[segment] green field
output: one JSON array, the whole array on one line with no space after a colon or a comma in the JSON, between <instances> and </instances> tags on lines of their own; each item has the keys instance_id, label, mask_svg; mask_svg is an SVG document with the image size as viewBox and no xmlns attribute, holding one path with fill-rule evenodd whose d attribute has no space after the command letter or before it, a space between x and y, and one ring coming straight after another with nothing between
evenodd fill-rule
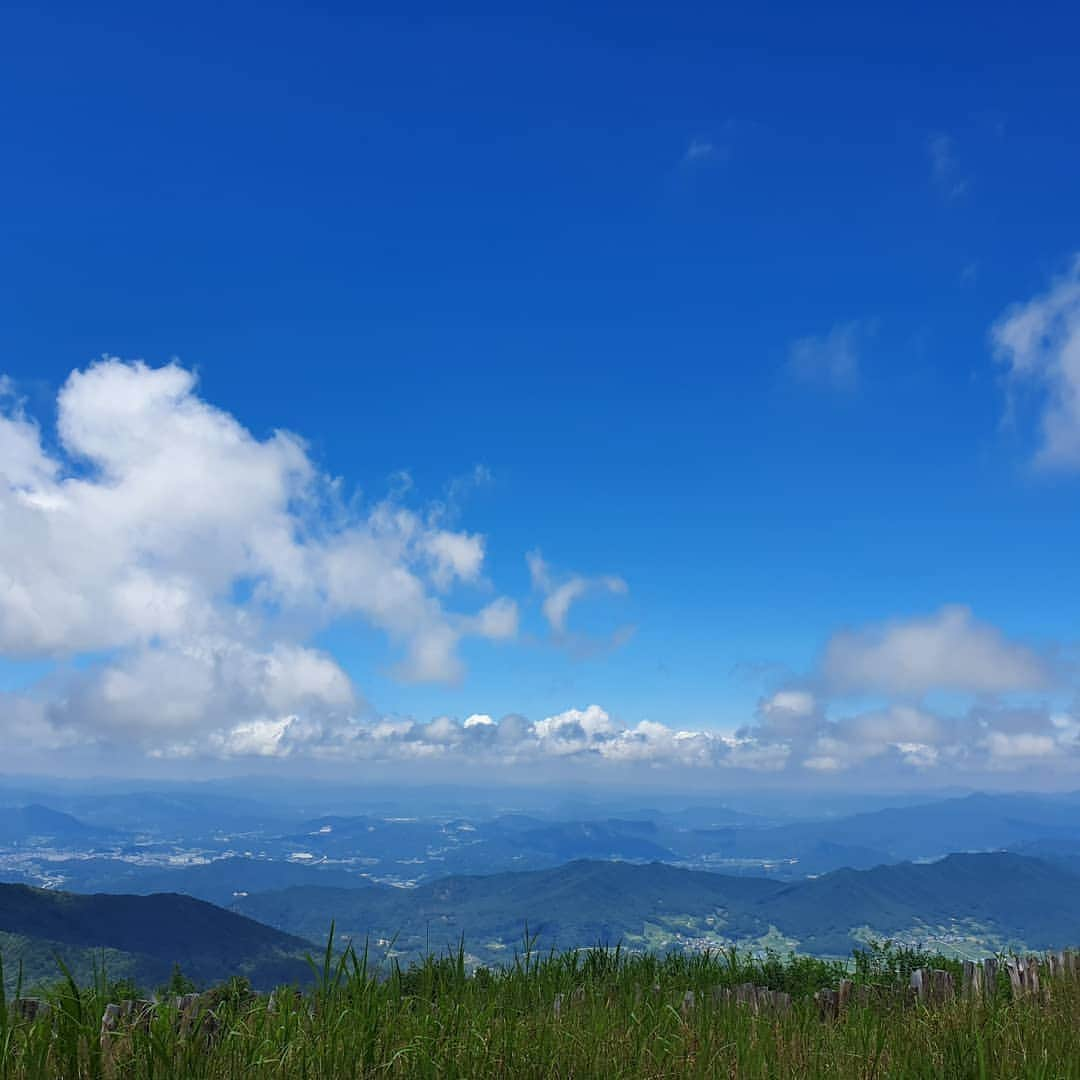
<instances>
[{"instance_id":1,"label":"green field","mask_svg":"<svg viewBox=\"0 0 1080 1080\"><path fill-rule=\"evenodd\" d=\"M1005 980L980 1002L952 1001L932 1007L911 1003L900 990L914 966L942 967L958 975L956 961L894 946L857 953L853 966L801 957L744 958L734 954L642 956L605 948L539 957L525 948L504 969L469 972L463 951L404 969L375 954L329 951L315 963L314 989L257 996L238 980L202 996L196 1011L182 1015L174 1005L160 1004L147 1024L123 1024L105 1041L100 1035L105 1008L115 991L101 973L91 987L62 981L49 992L50 1015L32 1022L18 1018L9 998L0 1009L0 1078L88 1077L642 1077L1080 1077L1080 983L1047 980L1038 999L1013 1000ZM847 970L858 982L880 986L876 1003L850 1006L838 1020L823 1020L812 993L835 985ZM723 990L747 982L788 992L794 1000L786 1012L756 1011L724 998Z\"/></svg>"}]
</instances>

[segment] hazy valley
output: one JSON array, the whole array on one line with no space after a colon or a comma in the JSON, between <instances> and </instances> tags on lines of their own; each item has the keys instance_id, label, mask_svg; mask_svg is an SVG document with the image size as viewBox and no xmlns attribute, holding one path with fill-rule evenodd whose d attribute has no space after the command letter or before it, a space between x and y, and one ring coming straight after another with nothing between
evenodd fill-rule
<instances>
[{"instance_id":1,"label":"hazy valley","mask_svg":"<svg viewBox=\"0 0 1080 1080\"><path fill-rule=\"evenodd\" d=\"M280 977L306 979L305 952L321 949L330 927L382 959L412 960L464 946L470 965L505 964L526 945L546 951L606 944L659 952L736 948L843 957L866 940L887 938L968 958L1008 948L1044 948L1080 939L1080 921L1073 900L1080 885L1080 801L1076 795L973 795L848 813L771 817L728 806L667 798L660 809L610 798L544 810L526 792L471 806L460 791L413 799L415 814L402 814L408 795L384 800L330 792L322 797L333 813L308 813L318 793L298 790L294 800L271 802L257 790L242 798L182 786L168 793L11 788L1 796L9 804L0 815L0 880L46 891L0 889L0 924L9 978L18 959L43 977L56 950L85 972L98 948L113 969L153 982L176 961L202 982L219 977L228 965L267 986ZM181 931L185 921L202 928L203 950ZM236 933L235 926L260 928L254 936Z\"/></svg>"}]
</instances>

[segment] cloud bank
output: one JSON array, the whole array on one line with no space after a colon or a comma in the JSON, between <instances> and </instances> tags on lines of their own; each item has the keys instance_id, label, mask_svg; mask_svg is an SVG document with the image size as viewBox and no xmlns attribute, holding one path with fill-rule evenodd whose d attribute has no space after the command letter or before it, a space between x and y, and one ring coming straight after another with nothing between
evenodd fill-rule
<instances>
[{"instance_id":1,"label":"cloud bank","mask_svg":"<svg viewBox=\"0 0 1080 1080\"><path fill-rule=\"evenodd\" d=\"M621 716L595 702L532 718L513 713L496 720L479 701L472 715L429 720L378 714L334 657L313 643L324 628L355 619L383 633L396 653L394 673L406 682L454 682L464 674L460 645L470 637L505 642L518 634L519 610L514 598L494 595L485 577L487 537L451 526L457 510L445 503L418 512L394 497L360 506L345 497L341 481L320 471L300 437L283 430L259 436L198 396L195 375L175 363L160 368L108 359L71 375L58 394L56 438L47 437L4 381L0 381L0 658L50 661L55 670L29 691L0 692L0 738L41 755L127 754L133 760L193 761L425 762L534 771L551 767L646 768L828 777L846 773L950 777L1032 769L1064 774L1076 769L1080 716L1046 701L1064 685L1049 657L959 606L839 631L825 643L817 666L765 694L751 717L718 717L709 729ZM1072 377L1073 289L1067 282L1002 323L1002 339L1055 385ZM532 583L553 640L568 640L573 607L589 592L621 596L628 587L617 575L558 574L536 550L527 556Z\"/></svg>"}]
</instances>

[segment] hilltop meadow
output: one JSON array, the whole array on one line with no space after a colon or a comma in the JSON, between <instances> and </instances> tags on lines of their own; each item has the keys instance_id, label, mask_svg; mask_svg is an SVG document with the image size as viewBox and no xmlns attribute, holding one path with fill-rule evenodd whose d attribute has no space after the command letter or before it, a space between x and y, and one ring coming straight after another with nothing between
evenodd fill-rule
<instances>
[{"instance_id":1,"label":"hilltop meadow","mask_svg":"<svg viewBox=\"0 0 1080 1080\"><path fill-rule=\"evenodd\" d=\"M915 949L877 943L855 953L850 963L805 957L743 956L733 952L659 956L605 948L537 955L527 938L510 965L469 971L463 950L404 968L367 950L328 948L311 966L312 988L257 994L239 977L197 996L178 971L153 1001L116 1002L134 988L110 983L104 970L86 987L64 977L38 999L0 1000L0 1079L118 1077L538 1077L719 1077L1080 1077L1080 985L1073 971L1046 970L1035 992L1017 992L1003 972L981 993L961 992L960 962ZM947 990L943 995L918 998L909 987L915 969L936 969ZM829 989L847 980L848 995L838 1008Z\"/></svg>"}]
</instances>

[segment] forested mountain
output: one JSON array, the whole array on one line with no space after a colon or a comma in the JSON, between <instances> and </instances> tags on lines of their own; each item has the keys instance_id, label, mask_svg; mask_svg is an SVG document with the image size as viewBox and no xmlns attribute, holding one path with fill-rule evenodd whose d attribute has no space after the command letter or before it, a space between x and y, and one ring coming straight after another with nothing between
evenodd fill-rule
<instances>
[{"instance_id":1,"label":"forested mountain","mask_svg":"<svg viewBox=\"0 0 1080 1080\"><path fill-rule=\"evenodd\" d=\"M310 972L302 956L309 947L305 941L238 914L189 897L172 894L145 896L79 895L14 885L0 885L0 933L7 935L4 960L9 976L20 949L39 960L44 952L85 958L86 950L109 950L123 971L148 986L166 980L174 964L179 962L186 973L199 981L212 982L234 975L247 975L255 985L272 986L279 982L306 979Z\"/></svg>"},{"instance_id":2,"label":"forested mountain","mask_svg":"<svg viewBox=\"0 0 1080 1080\"><path fill-rule=\"evenodd\" d=\"M442 879L411 890L381 887L363 891L300 887L249 896L237 901L235 909L267 923L317 940L335 920L338 931L359 940L390 941L406 953L453 947L462 937L471 953L488 960L510 955L528 928L543 949L623 942L632 946L672 947L687 944L786 944L811 953L843 955L869 935L928 941L963 951L981 952L1011 943L1041 948L1080 942L1080 879L1064 868L1036 859L1004 853L951 856L936 863L881 866L868 870L843 870L795 883L684 870L666 865L579 861L552 870Z\"/></svg>"},{"instance_id":3,"label":"forested mountain","mask_svg":"<svg viewBox=\"0 0 1080 1080\"><path fill-rule=\"evenodd\" d=\"M117 835L112 830L88 824L67 813L55 810L38 803L15 807L0 808L0 845L24 846L28 844L73 845L86 848L114 841Z\"/></svg>"}]
</instances>

